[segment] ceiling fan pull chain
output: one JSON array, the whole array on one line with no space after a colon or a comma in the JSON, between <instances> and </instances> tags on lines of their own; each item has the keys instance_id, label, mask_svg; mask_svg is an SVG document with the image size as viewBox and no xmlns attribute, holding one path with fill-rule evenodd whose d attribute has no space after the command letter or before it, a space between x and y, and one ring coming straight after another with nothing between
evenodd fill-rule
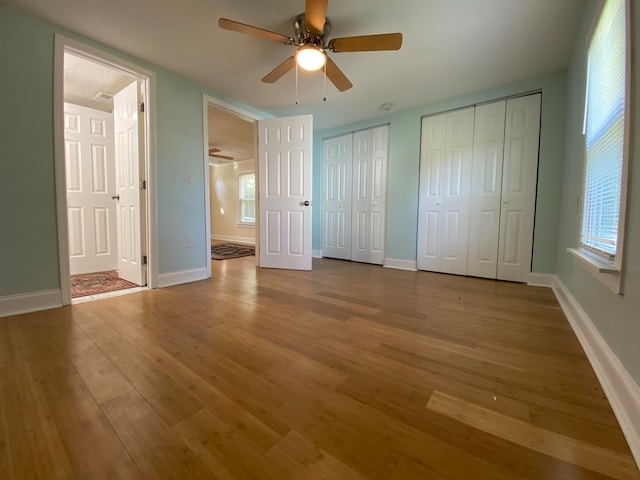
<instances>
[{"instance_id":1,"label":"ceiling fan pull chain","mask_svg":"<svg viewBox=\"0 0 640 480\"><path fill-rule=\"evenodd\" d=\"M295 72L295 104L298 105L298 66L296 61Z\"/></svg>"},{"instance_id":2,"label":"ceiling fan pull chain","mask_svg":"<svg viewBox=\"0 0 640 480\"><path fill-rule=\"evenodd\" d=\"M323 82L324 86L324 90L323 101L326 102L327 100L327 96L326 98L327 92L327 63L325 62L323 70L324 74Z\"/></svg>"}]
</instances>

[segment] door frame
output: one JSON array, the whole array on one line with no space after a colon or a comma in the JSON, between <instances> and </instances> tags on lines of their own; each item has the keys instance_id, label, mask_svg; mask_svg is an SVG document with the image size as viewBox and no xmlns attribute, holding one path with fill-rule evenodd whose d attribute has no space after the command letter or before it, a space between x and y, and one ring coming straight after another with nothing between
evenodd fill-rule
<instances>
[{"instance_id":1,"label":"door frame","mask_svg":"<svg viewBox=\"0 0 640 480\"><path fill-rule=\"evenodd\" d=\"M64 53L67 51L111 68L120 70L136 77L143 82L145 107L143 140L145 146L146 198L145 219L146 233L145 237L147 261L147 287L158 288L157 239L156 161L156 137L155 100L156 81L155 73L114 55L61 35L55 34L53 94L55 177L57 225L61 297L63 306L71 304L71 287L69 257L66 185L65 145L64 140Z\"/></svg>"},{"instance_id":2,"label":"door frame","mask_svg":"<svg viewBox=\"0 0 640 480\"><path fill-rule=\"evenodd\" d=\"M254 157L257 157L257 121L264 119L264 117L206 94L203 94L203 168L205 184L205 240L204 245L208 246L205 253L206 259L207 278L211 278L211 202L210 168L209 163L209 140L208 136L209 132L208 111L209 105L225 110L229 113L250 122L254 125ZM259 218L256 214L256 233L255 237L256 259L259 259ZM256 189L256 212L258 212L259 204L258 193ZM257 158L254 158L254 167L257 174Z\"/></svg>"}]
</instances>

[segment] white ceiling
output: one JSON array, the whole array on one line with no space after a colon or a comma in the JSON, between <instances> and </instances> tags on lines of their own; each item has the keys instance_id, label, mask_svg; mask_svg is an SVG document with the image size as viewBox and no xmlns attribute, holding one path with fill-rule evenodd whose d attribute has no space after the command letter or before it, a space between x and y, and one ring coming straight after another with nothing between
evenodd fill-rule
<instances>
[{"instance_id":1,"label":"white ceiling","mask_svg":"<svg viewBox=\"0 0 640 480\"><path fill-rule=\"evenodd\" d=\"M221 29L217 25L218 18L223 17L292 36L292 20L304 10L304 0L111 0L107 2L100 0L0 0L0 4L43 19L185 76L217 92L274 115L313 113L315 128L322 129L382 115L380 105L389 102L396 111L563 69L567 65L585 0L331 0L328 9L328 17L333 24L331 38L380 33L403 32L404 42L401 51L330 54L355 86L341 94L328 81L325 89L322 74L300 74L296 106L295 71L290 72L274 85L261 83L260 78L293 53L293 47Z\"/></svg>"}]
</instances>

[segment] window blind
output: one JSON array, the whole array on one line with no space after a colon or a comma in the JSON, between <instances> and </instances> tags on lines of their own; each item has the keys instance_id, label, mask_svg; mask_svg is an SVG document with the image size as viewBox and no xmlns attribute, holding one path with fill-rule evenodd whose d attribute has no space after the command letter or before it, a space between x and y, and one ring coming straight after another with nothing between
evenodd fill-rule
<instances>
[{"instance_id":1,"label":"window blind","mask_svg":"<svg viewBox=\"0 0 640 480\"><path fill-rule=\"evenodd\" d=\"M603 9L589 46L588 57L586 120L586 163L583 219L581 243L585 246L614 257L617 250L622 174L623 169L626 69L625 0L607 0Z\"/></svg>"}]
</instances>

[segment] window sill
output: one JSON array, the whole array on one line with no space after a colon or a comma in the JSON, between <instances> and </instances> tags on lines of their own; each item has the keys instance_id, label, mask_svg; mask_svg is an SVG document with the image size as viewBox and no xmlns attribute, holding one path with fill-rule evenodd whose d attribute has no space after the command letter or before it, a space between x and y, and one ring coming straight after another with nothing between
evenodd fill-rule
<instances>
[{"instance_id":1,"label":"window sill","mask_svg":"<svg viewBox=\"0 0 640 480\"><path fill-rule=\"evenodd\" d=\"M622 294L621 283L621 269L611 261L605 259L585 249L577 248L567 248L567 251L578 259L583 267L590 273L609 288L614 294Z\"/></svg>"},{"instance_id":2,"label":"window sill","mask_svg":"<svg viewBox=\"0 0 640 480\"><path fill-rule=\"evenodd\" d=\"M255 228L255 223L237 223L237 227L242 228Z\"/></svg>"}]
</instances>

